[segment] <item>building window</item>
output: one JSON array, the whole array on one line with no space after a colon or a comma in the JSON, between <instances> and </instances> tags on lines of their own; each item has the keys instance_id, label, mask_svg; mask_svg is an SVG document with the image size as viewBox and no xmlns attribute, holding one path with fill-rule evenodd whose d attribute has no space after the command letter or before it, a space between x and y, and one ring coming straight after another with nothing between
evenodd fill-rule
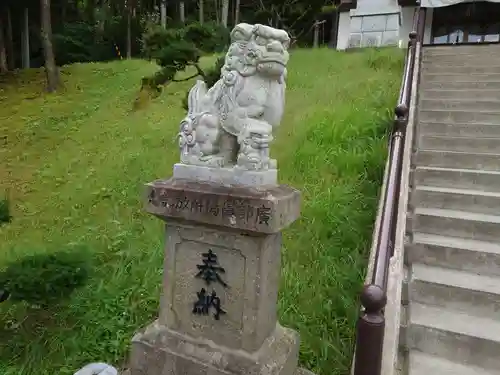
<instances>
[{"instance_id":1,"label":"building window","mask_svg":"<svg viewBox=\"0 0 500 375\"><path fill-rule=\"evenodd\" d=\"M431 40L432 44L480 43L489 42L500 42L500 4L489 2L475 2L473 3L463 3L434 9L433 23L432 28L432 36Z\"/></svg>"},{"instance_id":2,"label":"building window","mask_svg":"<svg viewBox=\"0 0 500 375\"><path fill-rule=\"evenodd\" d=\"M485 43L486 42L499 42L500 40L500 23L496 23L490 25L486 27L484 38Z\"/></svg>"}]
</instances>

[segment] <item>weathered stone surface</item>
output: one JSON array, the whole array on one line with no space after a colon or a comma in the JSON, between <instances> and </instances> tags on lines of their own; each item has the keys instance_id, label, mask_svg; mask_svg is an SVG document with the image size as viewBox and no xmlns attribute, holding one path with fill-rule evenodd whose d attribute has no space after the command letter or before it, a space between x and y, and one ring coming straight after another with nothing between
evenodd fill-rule
<instances>
[{"instance_id":1,"label":"weathered stone surface","mask_svg":"<svg viewBox=\"0 0 500 375\"><path fill-rule=\"evenodd\" d=\"M298 368L295 374L298 375L314 375L314 373L306 369L302 368Z\"/></svg>"},{"instance_id":2,"label":"weathered stone surface","mask_svg":"<svg viewBox=\"0 0 500 375\"><path fill-rule=\"evenodd\" d=\"M92 363L85 366L73 375L118 375L118 371L112 366L105 363Z\"/></svg>"},{"instance_id":3,"label":"weathered stone surface","mask_svg":"<svg viewBox=\"0 0 500 375\"><path fill-rule=\"evenodd\" d=\"M358 48L361 46L361 42L362 34L360 33L354 33L349 36L349 45L348 43L349 48Z\"/></svg>"},{"instance_id":4,"label":"weathered stone surface","mask_svg":"<svg viewBox=\"0 0 500 375\"><path fill-rule=\"evenodd\" d=\"M276 233L286 227L298 218L300 214L300 191L285 185L256 187L232 186L224 186L213 183L171 178L167 180L160 180L152 182L146 185L146 210L151 213L165 220L183 220L260 233Z\"/></svg>"},{"instance_id":5,"label":"weathered stone surface","mask_svg":"<svg viewBox=\"0 0 500 375\"><path fill-rule=\"evenodd\" d=\"M355 17L351 17L350 30L351 34L356 33L360 33L364 30L362 30L362 25L363 17L357 16L353 16Z\"/></svg>"},{"instance_id":6,"label":"weathered stone surface","mask_svg":"<svg viewBox=\"0 0 500 375\"><path fill-rule=\"evenodd\" d=\"M188 179L198 181L207 181L223 185L243 185L250 186L277 185L277 176L278 174L277 169L270 169L257 171L231 167L218 168L178 163L174 165L173 177L177 179Z\"/></svg>"},{"instance_id":7,"label":"weathered stone surface","mask_svg":"<svg viewBox=\"0 0 500 375\"><path fill-rule=\"evenodd\" d=\"M381 39L382 35L382 32L364 32L362 35L361 47L375 47L380 46Z\"/></svg>"},{"instance_id":8,"label":"weathered stone surface","mask_svg":"<svg viewBox=\"0 0 500 375\"><path fill-rule=\"evenodd\" d=\"M176 375L180 374L193 375L244 375L290 375L296 373L299 342L298 335L292 330L284 328L278 325L259 350L251 353L218 345L210 340L193 338L168 329L168 328L156 322L135 336L132 341L132 352L130 366L130 375Z\"/></svg>"},{"instance_id":9,"label":"weathered stone surface","mask_svg":"<svg viewBox=\"0 0 500 375\"><path fill-rule=\"evenodd\" d=\"M397 31L399 30L400 22L400 16L397 12L396 14L391 14L387 16L387 22L386 26L385 31Z\"/></svg>"},{"instance_id":10,"label":"weathered stone surface","mask_svg":"<svg viewBox=\"0 0 500 375\"><path fill-rule=\"evenodd\" d=\"M314 373L306 369L302 368L297 368L295 375L314 375ZM119 375L131 375L131 374L130 370L125 370Z\"/></svg>"},{"instance_id":11,"label":"weathered stone surface","mask_svg":"<svg viewBox=\"0 0 500 375\"><path fill-rule=\"evenodd\" d=\"M297 369L299 341L298 334L292 330L281 327L277 321L277 302L280 274L281 230L299 217L300 193L295 189L285 186L244 187L172 178L153 182L147 185L147 210L166 221L166 238L163 292L158 320L133 338L130 368L130 375L282 375L300 374Z\"/></svg>"},{"instance_id":12,"label":"weathered stone surface","mask_svg":"<svg viewBox=\"0 0 500 375\"><path fill-rule=\"evenodd\" d=\"M161 324L182 334L208 339L220 345L252 352L258 349L275 328L277 320L277 302L280 274L281 233L266 235L245 235L234 231L221 228L195 226L181 223L171 222L166 225L167 240L165 256L164 283L164 293L162 297L159 320ZM225 313L217 321L214 317L215 310L211 308L207 315L193 315L194 304L202 287L209 293L215 292ZM218 258L212 265L223 268L223 272L219 272L219 279L207 282L200 271L208 250Z\"/></svg>"},{"instance_id":13,"label":"weathered stone surface","mask_svg":"<svg viewBox=\"0 0 500 375\"><path fill-rule=\"evenodd\" d=\"M188 97L188 114L180 123L179 141L181 163L214 167L236 167L250 170L259 170L276 169L276 161L270 158L269 147L273 139L273 130L280 124L285 105L286 67L289 57L288 49L290 42L290 37L286 31L259 24L253 25L242 23L235 26L231 33L231 44L226 55L225 63L221 70L221 78L209 90L203 81L199 80L190 91Z\"/></svg>"},{"instance_id":14,"label":"weathered stone surface","mask_svg":"<svg viewBox=\"0 0 500 375\"><path fill-rule=\"evenodd\" d=\"M374 15L370 16L363 16L362 25L362 32L380 32L385 31L385 29L387 21L387 16L385 15Z\"/></svg>"},{"instance_id":15,"label":"weathered stone surface","mask_svg":"<svg viewBox=\"0 0 500 375\"><path fill-rule=\"evenodd\" d=\"M375 8L373 13L368 12L357 12L358 14L351 17L351 24L349 40L349 48L364 47L371 47L389 45L396 45L399 41L399 33L400 21L399 10L387 10L387 12L376 11Z\"/></svg>"},{"instance_id":16,"label":"weathered stone surface","mask_svg":"<svg viewBox=\"0 0 500 375\"><path fill-rule=\"evenodd\" d=\"M277 163L269 155L269 145L273 138L273 130L280 123L284 110L289 37L285 31L262 25L238 24L231 33L231 44L221 71L221 79L209 90L201 80L192 88L188 97L188 114L180 124L179 141L182 161L175 165L172 179L155 181L146 185L146 211L166 221L166 238L163 289L158 320L133 338L129 375L309 375L297 369L299 338L295 331L281 327L277 321L277 303L280 275L281 231L300 216L300 191L284 185L277 185Z\"/></svg>"},{"instance_id":17,"label":"weathered stone surface","mask_svg":"<svg viewBox=\"0 0 500 375\"><path fill-rule=\"evenodd\" d=\"M388 46L389 45L397 45L399 41L399 31L387 31L383 33L382 38L382 42L381 40L382 45Z\"/></svg>"}]
</instances>

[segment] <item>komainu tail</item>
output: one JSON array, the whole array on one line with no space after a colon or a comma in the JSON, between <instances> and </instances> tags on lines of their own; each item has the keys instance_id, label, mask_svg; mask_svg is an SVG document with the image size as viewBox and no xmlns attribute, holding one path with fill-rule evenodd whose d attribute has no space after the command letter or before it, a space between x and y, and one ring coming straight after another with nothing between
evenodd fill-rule
<instances>
[{"instance_id":1,"label":"komainu tail","mask_svg":"<svg viewBox=\"0 0 500 375\"><path fill-rule=\"evenodd\" d=\"M202 104L207 93L207 88L205 82L199 79L196 84L190 89L188 96L188 116L194 114L201 113L203 110L203 104Z\"/></svg>"}]
</instances>

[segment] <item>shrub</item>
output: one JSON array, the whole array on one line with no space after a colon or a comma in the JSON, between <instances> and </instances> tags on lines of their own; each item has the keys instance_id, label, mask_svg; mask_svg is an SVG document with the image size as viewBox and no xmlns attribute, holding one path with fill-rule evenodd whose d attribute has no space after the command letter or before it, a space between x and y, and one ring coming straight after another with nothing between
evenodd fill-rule
<instances>
[{"instance_id":1,"label":"shrub","mask_svg":"<svg viewBox=\"0 0 500 375\"><path fill-rule=\"evenodd\" d=\"M198 75L204 79L210 88L219 78L221 67L224 61L219 59L213 67L206 71L202 70L198 63L202 53L211 53L224 50L227 46L229 41L229 33L227 28L210 23L205 24L193 23L181 29L165 29L157 25L149 25L143 36L142 47L143 54L150 59L155 58L161 69L151 77L146 77L142 79L141 93L146 88L156 96L161 90L161 86L169 82L176 82L175 76L177 72L185 70L189 65L196 68L197 74L181 80L191 79ZM187 106L186 98L182 105Z\"/></svg>"},{"instance_id":2,"label":"shrub","mask_svg":"<svg viewBox=\"0 0 500 375\"><path fill-rule=\"evenodd\" d=\"M214 35L213 31L208 27L204 25L197 23L193 23L180 30L181 36L183 39L189 41L199 49L204 52L212 52L211 48L213 43Z\"/></svg>"},{"instance_id":3,"label":"shrub","mask_svg":"<svg viewBox=\"0 0 500 375\"><path fill-rule=\"evenodd\" d=\"M114 48L115 43L120 50L122 56L126 56L127 38L127 16L114 16L111 20L105 23L102 35L99 36L105 39L113 48L113 58L117 58L116 52ZM141 39L145 30L145 23L138 17L136 18L132 18L131 23L131 50L132 56L141 56Z\"/></svg>"},{"instance_id":4,"label":"shrub","mask_svg":"<svg viewBox=\"0 0 500 375\"><path fill-rule=\"evenodd\" d=\"M10 293L10 299L14 301L23 301L37 305L46 306L69 296L74 289L84 284L88 276L89 270L89 263L84 253L76 251L63 251L55 253L34 255L26 257L14 263L10 264L4 272L0 273L0 286Z\"/></svg>"},{"instance_id":5,"label":"shrub","mask_svg":"<svg viewBox=\"0 0 500 375\"><path fill-rule=\"evenodd\" d=\"M85 62L92 61L94 44L94 29L90 24L83 22L66 23L60 33L54 33L53 37L54 49L56 53L56 60L58 65L68 64L74 62Z\"/></svg>"},{"instance_id":6,"label":"shrub","mask_svg":"<svg viewBox=\"0 0 500 375\"><path fill-rule=\"evenodd\" d=\"M181 41L190 43L199 50L204 53L209 53L220 52L226 49L229 43L229 33L228 29L220 25L213 23L200 24L198 23L192 23L183 28L175 29L164 29L161 25L151 24L148 25L142 37L142 52L145 57L151 59L157 58L160 51L174 43Z\"/></svg>"},{"instance_id":7,"label":"shrub","mask_svg":"<svg viewBox=\"0 0 500 375\"><path fill-rule=\"evenodd\" d=\"M10 222L12 218L10 214L10 203L7 197L0 199L0 225L5 223L9 223Z\"/></svg>"},{"instance_id":8,"label":"shrub","mask_svg":"<svg viewBox=\"0 0 500 375\"><path fill-rule=\"evenodd\" d=\"M213 23L200 24L198 23L192 23L184 28L181 32L184 39L190 41L198 48L205 53L209 53L220 52L226 49L229 43L229 30L225 27L221 25Z\"/></svg>"},{"instance_id":9,"label":"shrub","mask_svg":"<svg viewBox=\"0 0 500 375\"><path fill-rule=\"evenodd\" d=\"M166 29L159 25L149 25L144 33L141 41L142 45L141 49L144 56L149 59L153 59L159 56L157 55L164 47L168 46L172 43L182 40L182 36L180 31L175 29Z\"/></svg>"},{"instance_id":10,"label":"shrub","mask_svg":"<svg viewBox=\"0 0 500 375\"><path fill-rule=\"evenodd\" d=\"M3 289L0 286L0 303L6 301L9 297L10 296L8 291Z\"/></svg>"},{"instance_id":11,"label":"shrub","mask_svg":"<svg viewBox=\"0 0 500 375\"><path fill-rule=\"evenodd\" d=\"M200 58L200 51L187 41L178 40L162 48L162 49L155 53L157 63L163 68L151 77L145 78L143 80L143 86L146 85L158 91L160 90L160 86L168 82L174 81L175 74L179 71L183 71L188 66L194 66L198 67L198 73L204 74L198 66L198 62Z\"/></svg>"},{"instance_id":12,"label":"shrub","mask_svg":"<svg viewBox=\"0 0 500 375\"><path fill-rule=\"evenodd\" d=\"M77 62L104 61L116 59L118 58L115 47L116 45L120 50L122 55L126 54L127 39L127 22L126 17L112 17L104 23L101 28L95 24L84 21L68 22L58 29L54 31L53 40L57 64L62 65ZM132 55L138 55L141 51L141 39L144 29L139 20L133 19L131 25L132 45Z\"/></svg>"}]
</instances>

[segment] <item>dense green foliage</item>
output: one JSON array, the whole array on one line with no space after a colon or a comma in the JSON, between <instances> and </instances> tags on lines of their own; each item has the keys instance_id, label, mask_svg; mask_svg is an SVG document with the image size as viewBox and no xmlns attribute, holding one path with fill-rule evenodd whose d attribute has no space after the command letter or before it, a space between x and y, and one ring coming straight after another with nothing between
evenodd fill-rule
<instances>
[{"instance_id":1,"label":"dense green foliage","mask_svg":"<svg viewBox=\"0 0 500 375\"><path fill-rule=\"evenodd\" d=\"M202 69L198 62L203 54L222 52L229 44L229 33L227 29L212 23L201 24L193 23L184 28L173 30L154 25L150 26L143 37L143 52L149 59L155 59L161 69L153 75L142 79L142 86L150 88L157 92L161 91L162 86L175 80L176 73L184 71L187 67L192 66L196 69L196 73L191 77L200 76L210 88L219 78L224 59L220 57L210 69Z\"/></svg>"},{"instance_id":2,"label":"dense green foliage","mask_svg":"<svg viewBox=\"0 0 500 375\"><path fill-rule=\"evenodd\" d=\"M10 207L8 198L4 197L5 198L0 198L0 225L11 221Z\"/></svg>"},{"instance_id":3,"label":"dense green foliage","mask_svg":"<svg viewBox=\"0 0 500 375\"><path fill-rule=\"evenodd\" d=\"M268 0L264 1L244 0L228 0L229 12L226 20L222 19L222 0L178 0L165 1L167 18L163 20L167 28L175 33L182 28L188 41L199 40L201 36L207 44L196 44L202 50L219 50L225 45L223 29L231 29L237 22L260 23L287 30L291 36L294 45L305 46L313 44L313 24L319 20L324 20L320 28L320 44L325 44L333 41L337 21L336 7L341 0ZM130 56L141 57L140 42L148 24L161 25L160 0L133 0L129 1L117 0L50 0L51 20L57 64L65 64L73 62L102 61L119 58L114 47L117 46L122 56L128 56L127 40L130 33L131 44ZM0 15L9 14L12 22L12 34L7 33L6 20L4 19L4 36L10 69L21 67L25 8L28 10L30 63L30 67L38 67L44 64L40 29L41 9L39 0L1 0L0 5ZM216 34L222 37L218 40L204 37L209 28ZM203 28L199 27L196 23L203 23ZM184 11L181 15L181 1Z\"/></svg>"},{"instance_id":4,"label":"dense green foliage","mask_svg":"<svg viewBox=\"0 0 500 375\"><path fill-rule=\"evenodd\" d=\"M229 44L229 30L221 25L211 22L202 24L195 22L180 30L180 34L182 39L190 42L196 46L200 50L206 53L222 52Z\"/></svg>"},{"instance_id":5,"label":"dense green foliage","mask_svg":"<svg viewBox=\"0 0 500 375\"><path fill-rule=\"evenodd\" d=\"M33 305L47 306L51 303L55 303L70 296L74 289L83 285L88 276L89 270L89 263L83 254L77 251L73 248L71 251L63 252L57 252L49 254L37 254L23 258L9 265L4 271L0 273L0 286L8 291L12 301L23 301Z\"/></svg>"},{"instance_id":6,"label":"dense green foliage","mask_svg":"<svg viewBox=\"0 0 500 375\"><path fill-rule=\"evenodd\" d=\"M57 64L62 65L77 62L106 61L119 58L116 47L122 56L126 53L126 45L127 25L125 17L113 17L109 21L102 24L102 28L99 28L95 23L84 20L65 23L56 29L53 36L53 40ZM141 50L141 41L139 36L144 32L144 25L135 19L131 22L132 34L137 37L132 38L132 56L140 56Z\"/></svg>"}]
</instances>

